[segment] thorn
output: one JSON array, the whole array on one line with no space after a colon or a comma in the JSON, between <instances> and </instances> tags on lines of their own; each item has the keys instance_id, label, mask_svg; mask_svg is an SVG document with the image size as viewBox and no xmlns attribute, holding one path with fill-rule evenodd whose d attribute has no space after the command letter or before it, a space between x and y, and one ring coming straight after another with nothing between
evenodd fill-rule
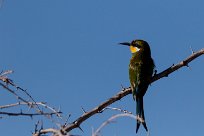
<instances>
[{"instance_id":1,"label":"thorn","mask_svg":"<svg viewBox=\"0 0 204 136\"><path fill-rule=\"evenodd\" d=\"M68 116L68 120L71 116L71 115L70 113Z\"/></svg>"},{"instance_id":2,"label":"thorn","mask_svg":"<svg viewBox=\"0 0 204 136\"><path fill-rule=\"evenodd\" d=\"M82 106L81 107L81 108L83 112L83 113L87 113L86 112Z\"/></svg>"},{"instance_id":3,"label":"thorn","mask_svg":"<svg viewBox=\"0 0 204 136\"><path fill-rule=\"evenodd\" d=\"M98 112L96 113L101 113L106 109L108 108L103 108L102 110L98 110Z\"/></svg>"},{"instance_id":4,"label":"thorn","mask_svg":"<svg viewBox=\"0 0 204 136\"><path fill-rule=\"evenodd\" d=\"M0 73L1 77L3 72L3 71L3 69Z\"/></svg>"},{"instance_id":5,"label":"thorn","mask_svg":"<svg viewBox=\"0 0 204 136\"><path fill-rule=\"evenodd\" d=\"M38 126L40 123L40 121L38 120L35 125L35 134L38 130Z\"/></svg>"},{"instance_id":6,"label":"thorn","mask_svg":"<svg viewBox=\"0 0 204 136\"><path fill-rule=\"evenodd\" d=\"M157 70L154 70L154 75L153 75L154 77L157 73Z\"/></svg>"},{"instance_id":7,"label":"thorn","mask_svg":"<svg viewBox=\"0 0 204 136\"><path fill-rule=\"evenodd\" d=\"M60 105L57 111L60 112L61 111L61 107Z\"/></svg>"},{"instance_id":8,"label":"thorn","mask_svg":"<svg viewBox=\"0 0 204 136\"><path fill-rule=\"evenodd\" d=\"M78 128L84 133L83 129L78 125Z\"/></svg>"},{"instance_id":9,"label":"thorn","mask_svg":"<svg viewBox=\"0 0 204 136\"><path fill-rule=\"evenodd\" d=\"M150 130L148 128L147 135L148 136L150 136Z\"/></svg>"},{"instance_id":10,"label":"thorn","mask_svg":"<svg viewBox=\"0 0 204 136\"><path fill-rule=\"evenodd\" d=\"M194 54L195 53L190 45L191 53Z\"/></svg>"},{"instance_id":11,"label":"thorn","mask_svg":"<svg viewBox=\"0 0 204 136\"><path fill-rule=\"evenodd\" d=\"M190 69L188 70L193 70L191 68L188 64L186 66Z\"/></svg>"},{"instance_id":12,"label":"thorn","mask_svg":"<svg viewBox=\"0 0 204 136\"><path fill-rule=\"evenodd\" d=\"M43 130L43 121L41 119L41 126L40 130Z\"/></svg>"},{"instance_id":13,"label":"thorn","mask_svg":"<svg viewBox=\"0 0 204 136\"><path fill-rule=\"evenodd\" d=\"M187 67L191 70L191 69L186 61L183 61L183 65Z\"/></svg>"},{"instance_id":14,"label":"thorn","mask_svg":"<svg viewBox=\"0 0 204 136\"><path fill-rule=\"evenodd\" d=\"M125 89L121 83L121 87L124 92Z\"/></svg>"},{"instance_id":15,"label":"thorn","mask_svg":"<svg viewBox=\"0 0 204 136\"><path fill-rule=\"evenodd\" d=\"M47 104L47 102L42 102L42 104Z\"/></svg>"},{"instance_id":16,"label":"thorn","mask_svg":"<svg viewBox=\"0 0 204 136\"><path fill-rule=\"evenodd\" d=\"M120 92L124 92L126 88L121 84L122 91Z\"/></svg>"},{"instance_id":17,"label":"thorn","mask_svg":"<svg viewBox=\"0 0 204 136\"><path fill-rule=\"evenodd\" d=\"M65 121L64 125L62 126L67 126L69 118L71 117L71 115L70 113Z\"/></svg>"}]
</instances>

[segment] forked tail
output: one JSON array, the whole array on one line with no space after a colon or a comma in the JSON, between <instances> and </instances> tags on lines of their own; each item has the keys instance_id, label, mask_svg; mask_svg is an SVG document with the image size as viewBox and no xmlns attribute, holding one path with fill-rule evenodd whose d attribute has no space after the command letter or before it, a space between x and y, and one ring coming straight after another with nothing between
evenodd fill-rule
<instances>
[{"instance_id":1,"label":"forked tail","mask_svg":"<svg viewBox=\"0 0 204 136\"><path fill-rule=\"evenodd\" d=\"M144 113L143 102L143 97L139 97L141 98L137 98L136 101L136 107L137 121L136 134L138 131L141 123L142 123L146 131L148 131L147 125L146 125Z\"/></svg>"}]
</instances>

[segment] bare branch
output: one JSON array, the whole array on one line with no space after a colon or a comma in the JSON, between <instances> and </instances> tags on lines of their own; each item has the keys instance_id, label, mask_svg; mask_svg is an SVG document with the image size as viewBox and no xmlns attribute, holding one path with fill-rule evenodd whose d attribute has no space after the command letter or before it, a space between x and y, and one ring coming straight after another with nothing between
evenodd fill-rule
<instances>
[{"instance_id":1,"label":"bare branch","mask_svg":"<svg viewBox=\"0 0 204 136\"><path fill-rule=\"evenodd\" d=\"M2 71L0 75L0 79L2 76L2 78L6 75L13 73L15 71L9 70L5 71Z\"/></svg>"},{"instance_id":2,"label":"bare branch","mask_svg":"<svg viewBox=\"0 0 204 136\"><path fill-rule=\"evenodd\" d=\"M85 121L87 119L95 114L100 113L101 110L115 102L119 100L127 95L132 93L132 91L130 87L121 91L117 94L101 104L90 111L85 113L80 117L77 119L72 123L61 130L61 131L65 133L70 131L75 128L79 127L81 123ZM187 66L191 61L204 54L204 48L199 51L194 53L184 60L177 64L168 68L162 72L158 74L156 74L152 77L151 82L152 83L160 79L161 78L166 77L173 72L184 66Z\"/></svg>"},{"instance_id":3,"label":"bare branch","mask_svg":"<svg viewBox=\"0 0 204 136\"><path fill-rule=\"evenodd\" d=\"M121 113L123 114L118 114L111 117L106 121L105 122L101 124L101 126L97 129L96 130L92 135L93 136L98 136L98 135L102 129L103 128L107 125L111 123L117 118L122 117L126 117L124 116L129 117L130 117L134 119L135 121L137 118L135 115L127 113Z\"/></svg>"},{"instance_id":4,"label":"bare branch","mask_svg":"<svg viewBox=\"0 0 204 136\"><path fill-rule=\"evenodd\" d=\"M120 108L110 107L105 107L107 108L103 108L105 109L103 110L108 109L119 111L125 113L131 114L133 113L126 110L124 110Z\"/></svg>"},{"instance_id":5,"label":"bare branch","mask_svg":"<svg viewBox=\"0 0 204 136\"><path fill-rule=\"evenodd\" d=\"M184 60L175 65L172 66L168 68L162 72L158 74L155 74L152 79L151 82L151 83L156 81L157 80L161 78L166 77L173 72L184 66L188 66L188 65L191 61L204 54L204 48L200 50L199 51L194 53Z\"/></svg>"},{"instance_id":6,"label":"bare branch","mask_svg":"<svg viewBox=\"0 0 204 136\"><path fill-rule=\"evenodd\" d=\"M42 106L46 108L48 106L43 106L46 105L42 102L35 102L37 103L31 102L26 103L24 102L19 102L17 103L9 104L0 106L0 109L4 109L14 107L21 105L27 105L25 106L30 105L31 105L32 108L34 105L44 105Z\"/></svg>"},{"instance_id":7,"label":"bare branch","mask_svg":"<svg viewBox=\"0 0 204 136\"><path fill-rule=\"evenodd\" d=\"M12 92L12 91L9 87L8 89L8 84L9 85L13 86L14 87L18 90L20 90L26 94L32 101L36 103L34 99L33 100L32 96L27 92L28 91L20 87L15 84L14 83L12 80L5 76L14 72L12 70L8 70L6 71L1 73L0 77L0 81L1 80L6 83L7 86L6 86L4 87L5 89L10 90L11 93L13 93L15 96L19 96L17 98L21 100L22 102L22 98L15 93L14 91ZM42 111L41 110L38 106L39 105L35 105L37 108L38 112ZM7 87L7 88L5 88L6 87Z\"/></svg>"},{"instance_id":8,"label":"bare branch","mask_svg":"<svg viewBox=\"0 0 204 136\"><path fill-rule=\"evenodd\" d=\"M4 81L2 82L4 83L0 82L0 86L1 86L6 90L16 97L16 98L19 102L13 104L9 104L1 106L0 105L0 109L2 109L14 107L24 105L28 106L28 109L33 109L37 112L35 113L14 113L6 112L4 111L0 112L0 114L12 116L17 116L19 115L24 116L28 116L43 115L49 118L50 120L50 116L54 114L58 117L62 119L61 114L62 112L58 110L58 111L53 108L49 106L45 103L41 102L36 102L28 92L24 89L18 86L9 78L6 76L12 73L14 72L12 70L8 70L6 71L2 71L0 74L0 81ZM18 90L22 91L25 95L28 98L24 99L21 95L20 96L16 90ZM53 112L45 112L39 108L42 107L43 107L49 111L49 110ZM31 102L27 100L26 99L32 99L31 100ZM13 89L17 89L15 90ZM11 88L12 87L14 88Z\"/></svg>"},{"instance_id":9,"label":"bare branch","mask_svg":"<svg viewBox=\"0 0 204 136\"><path fill-rule=\"evenodd\" d=\"M37 104L42 106L56 113L56 115L60 118L62 118L61 114L58 113L60 113L59 109L58 111L51 107L42 102L38 103Z\"/></svg>"},{"instance_id":10,"label":"bare branch","mask_svg":"<svg viewBox=\"0 0 204 136\"><path fill-rule=\"evenodd\" d=\"M8 112L0 112L0 115L16 116L31 116L29 117L43 115L47 116L51 116L56 114L56 112L50 112L36 113L29 113L17 112L19 113L15 112L16 113ZM59 114L62 112L58 112Z\"/></svg>"},{"instance_id":11,"label":"bare branch","mask_svg":"<svg viewBox=\"0 0 204 136\"><path fill-rule=\"evenodd\" d=\"M82 122L83 122L92 116L98 113L101 113L102 110L108 106L124 97L132 92L131 88L129 87L130 88L125 88L114 96L104 102L100 104L92 110L88 111L81 116L73 122L70 124L61 128L61 130L57 131L61 133L59 134L63 134L65 135L73 129L75 128L79 128ZM151 83L152 83L160 79L161 78L166 77L170 74L182 67L184 66L188 66L188 62L189 64L191 61L204 54L204 48L199 51L194 53L184 60L179 63L168 68L162 72L158 74L155 74L152 78L150 82ZM42 130L37 134L43 134L42 131L44 130Z\"/></svg>"},{"instance_id":12,"label":"bare branch","mask_svg":"<svg viewBox=\"0 0 204 136\"><path fill-rule=\"evenodd\" d=\"M78 128L83 121L84 121L95 114L100 113L101 113L101 112L103 109L116 101L120 100L123 97L131 93L131 88L129 88L125 89L126 90L120 92L114 96L103 103L96 107L90 111L85 113L80 117L72 123L69 125L67 125L64 129L63 127L61 131L65 133L70 131L71 130L75 128Z\"/></svg>"},{"instance_id":13,"label":"bare branch","mask_svg":"<svg viewBox=\"0 0 204 136\"><path fill-rule=\"evenodd\" d=\"M59 135L59 130L51 128L46 129L40 130L40 132L34 133L33 136L39 136L43 134L52 133L56 135L58 134L58 136L64 136L60 134Z\"/></svg>"},{"instance_id":14,"label":"bare branch","mask_svg":"<svg viewBox=\"0 0 204 136\"><path fill-rule=\"evenodd\" d=\"M7 87L7 86L0 82L0 84L3 88L7 90L15 96L16 96L17 99L26 103L27 103L29 102L21 97L11 89Z\"/></svg>"}]
</instances>

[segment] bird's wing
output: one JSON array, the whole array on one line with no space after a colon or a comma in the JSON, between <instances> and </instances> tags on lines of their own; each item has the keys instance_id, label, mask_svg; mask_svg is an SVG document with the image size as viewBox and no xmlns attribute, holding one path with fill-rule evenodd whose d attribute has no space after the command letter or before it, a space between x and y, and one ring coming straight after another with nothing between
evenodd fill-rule
<instances>
[{"instance_id":1,"label":"bird's wing","mask_svg":"<svg viewBox=\"0 0 204 136\"><path fill-rule=\"evenodd\" d=\"M142 70L141 72L142 68L142 63L140 62L133 62L135 63L130 63L129 68L129 75L132 91L134 100L135 98L136 100L136 95L138 92L138 85L139 85L141 81L141 79L142 75L141 77Z\"/></svg>"}]
</instances>

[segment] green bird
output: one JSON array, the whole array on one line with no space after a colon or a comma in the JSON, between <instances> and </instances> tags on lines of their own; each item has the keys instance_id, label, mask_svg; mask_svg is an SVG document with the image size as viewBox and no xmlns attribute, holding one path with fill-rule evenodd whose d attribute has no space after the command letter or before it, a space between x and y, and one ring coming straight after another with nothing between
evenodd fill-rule
<instances>
[{"instance_id":1,"label":"green bird","mask_svg":"<svg viewBox=\"0 0 204 136\"><path fill-rule=\"evenodd\" d=\"M142 123L146 131L148 131L148 129L145 120L143 104L143 97L145 94L147 90L150 83L150 80L151 78L155 67L153 59L151 57L151 51L149 45L146 41L142 40L134 40L130 43L126 42L120 44L129 46L132 54L132 58L130 59L129 70L129 78L131 86L133 97L133 98L136 102L136 108L137 122L136 133L137 133L141 123Z\"/></svg>"}]
</instances>

